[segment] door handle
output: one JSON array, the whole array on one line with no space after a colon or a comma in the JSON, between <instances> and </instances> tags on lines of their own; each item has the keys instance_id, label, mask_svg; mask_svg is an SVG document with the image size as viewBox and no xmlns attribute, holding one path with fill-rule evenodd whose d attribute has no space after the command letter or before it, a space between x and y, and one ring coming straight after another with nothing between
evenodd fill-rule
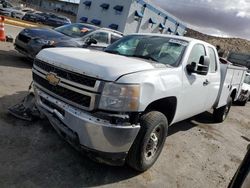
<instances>
[{"instance_id":1,"label":"door handle","mask_svg":"<svg viewBox=\"0 0 250 188\"><path fill-rule=\"evenodd\" d=\"M210 83L207 79L203 82L203 86L206 86Z\"/></svg>"}]
</instances>

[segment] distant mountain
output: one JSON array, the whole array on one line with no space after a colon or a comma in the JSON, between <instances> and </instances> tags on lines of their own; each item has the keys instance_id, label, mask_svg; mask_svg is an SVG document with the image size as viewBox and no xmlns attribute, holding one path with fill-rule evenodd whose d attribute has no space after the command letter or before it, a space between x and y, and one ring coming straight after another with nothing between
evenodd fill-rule
<instances>
[{"instance_id":1,"label":"distant mountain","mask_svg":"<svg viewBox=\"0 0 250 188\"><path fill-rule=\"evenodd\" d=\"M202 40L214 45L214 46L218 45L224 50L227 55L229 51L230 52L233 52L246 53L250 54L250 41L244 39L236 38L227 38L211 36L206 34L201 33L197 31L191 29L187 29L187 32L185 36Z\"/></svg>"}]
</instances>

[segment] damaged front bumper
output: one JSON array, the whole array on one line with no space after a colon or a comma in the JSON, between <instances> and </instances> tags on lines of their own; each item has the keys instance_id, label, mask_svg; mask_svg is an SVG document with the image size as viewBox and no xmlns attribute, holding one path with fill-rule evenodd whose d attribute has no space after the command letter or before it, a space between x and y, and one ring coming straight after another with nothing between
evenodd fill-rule
<instances>
[{"instance_id":1,"label":"damaged front bumper","mask_svg":"<svg viewBox=\"0 0 250 188\"><path fill-rule=\"evenodd\" d=\"M58 133L62 136L72 145L78 149L82 149L93 155L92 156L100 162L117 165L122 165L124 162L127 154L137 135L139 131L140 127L139 125L132 125L128 123L122 123L112 124L107 120L105 118L101 118L87 112L79 109L67 104L62 101L50 96L46 93L35 87L36 104L39 109L49 120L52 125Z\"/></svg>"}]
</instances>

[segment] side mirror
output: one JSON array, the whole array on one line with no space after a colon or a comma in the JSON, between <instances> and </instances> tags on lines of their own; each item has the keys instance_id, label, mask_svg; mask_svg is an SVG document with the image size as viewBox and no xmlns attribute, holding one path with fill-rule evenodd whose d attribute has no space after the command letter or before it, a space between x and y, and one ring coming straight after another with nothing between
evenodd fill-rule
<instances>
[{"instance_id":1,"label":"side mirror","mask_svg":"<svg viewBox=\"0 0 250 188\"><path fill-rule=\"evenodd\" d=\"M91 38L88 38L85 42L86 45L89 46L92 44L97 44L97 40L93 38L89 37Z\"/></svg>"},{"instance_id":2,"label":"side mirror","mask_svg":"<svg viewBox=\"0 0 250 188\"><path fill-rule=\"evenodd\" d=\"M209 57L205 56L201 56L198 64L194 62L191 62L193 63L187 65L186 68L189 74L196 73L200 75L207 75L207 74L209 70L210 61Z\"/></svg>"}]
</instances>

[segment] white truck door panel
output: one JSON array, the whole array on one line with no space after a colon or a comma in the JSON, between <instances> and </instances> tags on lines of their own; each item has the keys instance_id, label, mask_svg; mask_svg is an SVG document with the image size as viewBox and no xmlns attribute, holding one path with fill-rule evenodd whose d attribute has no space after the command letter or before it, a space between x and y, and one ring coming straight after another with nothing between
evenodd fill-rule
<instances>
[{"instance_id":1,"label":"white truck door panel","mask_svg":"<svg viewBox=\"0 0 250 188\"><path fill-rule=\"evenodd\" d=\"M205 103L206 109L206 110L210 110L214 105L216 101L219 92L220 86L220 72L219 63L219 59L215 50L215 49L209 46L208 45L207 50L208 54L210 58L210 63L208 77L209 84L207 86L208 91L207 96L206 105Z\"/></svg>"},{"instance_id":2,"label":"white truck door panel","mask_svg":"<svg viewBox=\"0 0 250 188\"><path fill-rule=\"evenodd\" d=\"M205 111L205 105L207 98L208 88L206 83L209 79L208 75L200 75L195 73L191 74L188 73L186 69L186 64L184 64L183 71L183 85L182 90L180 93L179 100L177 108L177 115L176 113L175 121L180 121L198 114ZM192 48L190 55L188 58L187 64L192 64L190 63L194 62L198 64L201 56L205 56L206 55L205 46L201 44L195 44Z\"/></svg>"},{"instance_id":3,"label":"white truck door panel","mask_svg":"<svg viewBox=\"0 0 250 188\"><path fill-rule=\"evenodd\" d=\"M205 111L205 105L207 98L208 88L206 84L204 84L208 78L208 76L205 76L196 74L188 75L188 72L183 78L183 88L180 95L180 102L181 106L178 110L178 116L182 117L182 120L193 116Z\"/></svg>"},{"instance_id":4,"label":"white truck door panel","mask_svg":"<svg viewBox=\"0 0 250 188\"><path fill-rule=\"evenodd\" d=\"M216 101L220 87L220 74L214 73L210 73L208 74L208 78L209 84L207 86L207 98L205 103L206 109L206 110L210 110L214 105Z\"/></svg>"}]
</instances>

